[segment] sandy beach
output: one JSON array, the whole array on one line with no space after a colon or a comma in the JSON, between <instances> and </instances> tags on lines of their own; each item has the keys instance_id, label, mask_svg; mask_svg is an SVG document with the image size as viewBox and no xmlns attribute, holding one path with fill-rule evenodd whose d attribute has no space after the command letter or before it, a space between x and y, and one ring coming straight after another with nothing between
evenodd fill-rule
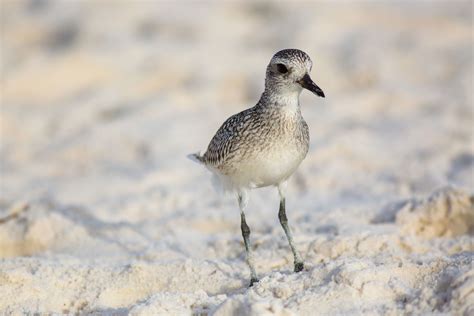
<instances>
[{"instance_id":1,"label":"sandy beach","mask_svg":"<svg viewBox=\"0 0 474 316\"><path fill-rule=\"evenodd\" d=\"M472 1L398 2L227 2L93 1L71 2L37 1L1 1L0 174L0 315L40 314L123 315L474 315L474 135ZM248 289L249 274L245 261L238 206L234 196L221 194L212 187L210 172L185 157L204 148L225 118L255 104L264 88L265 69L273 53L284 48L298 48L310 54L314 64L311 76L326 93L325 100L303 91L300 99L302 113L310 128L310 152L288 184L287 212L296 243L305 261L305 271L293 273L293 257L278 219L278 194L272 187L252 191L246 217L252 230L251 241L260 282Z\"/></svg>"}]
</instances>

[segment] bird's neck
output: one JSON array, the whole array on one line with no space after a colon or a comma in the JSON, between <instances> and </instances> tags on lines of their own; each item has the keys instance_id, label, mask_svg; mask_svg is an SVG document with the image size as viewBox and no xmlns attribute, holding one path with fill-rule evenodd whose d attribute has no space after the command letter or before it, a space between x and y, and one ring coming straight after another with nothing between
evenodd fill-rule
<instances>
[{"instance_id":1,"label":"bird's neck","mask_svg":"<svg viewBox=\"0 0 474 316\"><path fill-rule=\"evenodd\" d=\"M265 89L262 95L258 104L259 106L276 108L283 111L288 112L292 112L299 113L300 111L299 100L299 96L301 91L278 91Z\"/></svg>"}]
</instances>

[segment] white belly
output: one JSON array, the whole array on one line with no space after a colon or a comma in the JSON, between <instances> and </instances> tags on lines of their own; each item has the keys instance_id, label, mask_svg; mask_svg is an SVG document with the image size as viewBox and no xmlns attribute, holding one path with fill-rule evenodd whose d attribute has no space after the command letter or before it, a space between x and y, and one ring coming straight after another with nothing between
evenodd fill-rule
<instances>
[{"instance_id":1,"label":"white belly","mask_svg":"<svg viewBox=\"0 0 474 316\"><path fill-rule=\"evenodd\" d=\"M286 148L282 150L274 149L267 152L260 153L240 163L233 173L229 175L234 187L240 187L251 188L262 187L279 184L287 179L293 174L304 158L306 154L306 150L298 150L295 148Z\"/></svg>"}]
</instances>

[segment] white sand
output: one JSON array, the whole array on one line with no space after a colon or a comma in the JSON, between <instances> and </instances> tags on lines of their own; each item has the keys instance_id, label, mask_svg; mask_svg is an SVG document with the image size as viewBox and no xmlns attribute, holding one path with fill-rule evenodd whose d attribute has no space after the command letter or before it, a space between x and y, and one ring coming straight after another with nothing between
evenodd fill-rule
<instances>
[{"instance_id":1,"label":"white sand","mask_svg":"<svg viewBox=\"0 0 474 316\"><path fill-rule=\"evenodd\" d=\"M198 314L235 315L439 314L474 315L474 156L472 4L467 2L368 4L232 4L216 6L199 3L176 5L169 3L94 2L36 5L4 0L2 6L0 200L0 314L45 313L73 313L117 315ZM311 148L307 158L290 181L287 210L297 246L305 257L306 271L292 274L292 256L277 218L278 198L274 189L253 191L247 214L260 282L249 290L239 226L239 214L235 199L215 193L207 170L186 159L187 154L204 148L221 122L230 115L254 104L262 90L265 67L274 52L287 46L303 49L314 59L313 79L327 94L326 100L302 93L302 111L310 127Z\"/></svg>"}]
</instances>

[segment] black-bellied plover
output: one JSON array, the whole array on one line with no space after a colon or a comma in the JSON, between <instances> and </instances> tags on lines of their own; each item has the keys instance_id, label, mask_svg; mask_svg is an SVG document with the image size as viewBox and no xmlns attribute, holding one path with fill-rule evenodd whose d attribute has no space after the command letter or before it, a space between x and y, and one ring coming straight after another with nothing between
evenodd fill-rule
<instances>
[{"instance_id":1,"label":"black-bellied plover","mask_svg":"<svg viewBox=\"0 0 474 316\"><path fill-rule=\"evenodd\" d=\"M254 265L249 239L250 231L246 221L244 212L248 203L248 194L250 189L269 186L277 186L280 197L280 203L278 216L294 256L294 272L300 272L304 267L302 258L295 248L291 231L289 227L285 209L285 189L288 178L293 174L308 152L309 144L309 132L308 127L301 114L299 103L299 95L304 87L319 96L324 97L324 93L312 80L309 75L312 67L312 61L306 53L297 49L286 49L278 52L273 56L266 70L265 89L258 103L253 107L232 116L226 120L216 133L204 154L193 154L189 157L203 164L215 175L226 190L230 190L236 193L241 214L241 229L246 252L246 260L250 270L251 276L250 286L258 280Z\"/></svg>"}]
</instances>

